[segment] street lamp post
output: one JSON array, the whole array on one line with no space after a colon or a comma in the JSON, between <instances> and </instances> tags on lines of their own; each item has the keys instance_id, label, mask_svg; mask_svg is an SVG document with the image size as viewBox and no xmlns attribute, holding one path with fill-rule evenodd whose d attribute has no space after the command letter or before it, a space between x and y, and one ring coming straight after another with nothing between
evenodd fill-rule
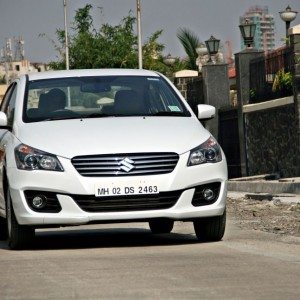
<instances>
[{"instance_id":1,"label":"street lamp post","mask_svg":"<svg viewBox=\"0 0 300 300\"><path fill-rule=\"evenodd\" d=\"M206 40L205 43L209 54L209 58L208 63L212 63L212 55L214 55L218 53L220 42L220 40L215 38L215 37L211 35L210 39Z\"/></svg>"},{"instance_id":2,"label":"street lamp post","mask_svg":"<svg viewBox=\"0 0 300 300\"><path fill-rule=\"evenodd\" d=\"M235 54L236 85L237 91L238 124L240 156L240 170L242 176L249 176L248 167L248 150L246 145L245 116L243 109L244 105L250 104L250 64L253 59L260 58L264 58L264 52L257 49L253 49L254 40L256 25L247 18L239 27L246 49L242 50L242 51Z\"/></svg>"},{"instance_id":3,"label":"street lamp post","mask_svg":"<svg viewBox=\"0 0 300 300\"><path fill-rule=\"evenodd\" d=\"M137 10L137 25L138 43L138 61L139 69L142 69L143 67L142 50L142 40L141 23L141 5L140 0L136 0Z\"/></svg>"},{"instance_id":4,"label":"street lamp post","mask_svg":"<svg viewBox=\"0 0 300 300\"><path fill-rule=\"evenodd\" d=\"M283 11L279 12L281 18L286 24L286 44L288 47L289 43L288 36L288 31L290 27L290 23L296 18L298 12L296 11L292 11L290 6L287 6L285 10L286 11Z\"/></svg>"},{"instance_id":5,"label":"street lamp post","mask_svg":"<svg viewBox=\"0 0 300 300\"><path fill-rule=\"evenodd\" d=\"M239 26L244 42L247 48L246 49L248 50L253 48L254 38L256 28L256 24L252 23L247 19L246 19L244 23L240 25Z\"/></svg>"},{"instance_id":6,"label":"street lamp post","mask_svg":"<svg viewBox=\"0 0 300 300\"><path fill-rule=\"evenodd\" d=\"M66 70L69 70L69 49L68 36L67 19L67 4L66 0L63 0L64 12L64 22L65 40L65 54L66 66Z\"/></svg>"}]
</instances>

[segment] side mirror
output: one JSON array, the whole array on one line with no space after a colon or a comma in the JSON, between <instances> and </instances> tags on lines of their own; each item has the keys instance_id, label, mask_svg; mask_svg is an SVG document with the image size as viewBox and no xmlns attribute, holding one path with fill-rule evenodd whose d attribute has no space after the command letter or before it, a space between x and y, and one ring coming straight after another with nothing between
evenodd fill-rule
<instances>
[{"instance_id":1,"label":"side mirror","mask_svg":"<svg viewBox=\"0 0 300 300\"><path fill-rule=\"evenodd\" d=\"M7 117L5 113L1 111L0 112L0 127L6 127L7 125Z\"/></svg>"},{"instance_id":2,"label":"side mirror","mask_svg":"<svg viewBox=\"0 0 300 300\"><path fill-rule=\"evenodd\" d=\"M214 107L210 105L203 104L199 104L198 106L197 104L198 112L198 119L203 121L213 119L215 115L216 111L215 107Z\"/></svg>"}]
</instances>

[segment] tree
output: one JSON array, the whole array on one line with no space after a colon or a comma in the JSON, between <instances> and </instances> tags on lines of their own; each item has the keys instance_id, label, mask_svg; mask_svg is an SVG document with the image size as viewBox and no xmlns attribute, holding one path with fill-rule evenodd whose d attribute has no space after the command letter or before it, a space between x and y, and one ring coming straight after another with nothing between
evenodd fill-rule
<instances>
[{"instance_id":1,"label":"tree","mask_svg":"<svg viewBox=\"0 0 300 300\"><path fill-rule=\"evenodd\" d=\"M98 30L95 29L91 15L92 5L88 4L86 6L77 10L74 18L74 22L72 32L69 37L69 47L70 69L95 68L138 68L137 37L134 31L134 25L137 19L129 12L128 16L124 17L118 25L103 24ZM173 66L167 66L163 61L163 51L165 46L158 41L163 31L159 30L151 35L143 46L143 67L146 69L155 70L166 74L170 74L183 66L178 58ZM55 48L59 54L58 61L50 62L50 67L54 69L65 69L65 55L64 51L65 39L64 31L59 28L56 32L58 43L53 41Z\"/></svg>"},{"instance_id":2,"label":"tree","mask_svg":"<svg viewBox=\"0 0 300 300\"><path fill-rule=\"evenodd\" d=\"M70 69L97 68L102 68L106 67L117 68L132 68L137 66L137 55L136 51L137 45L137 39L133 32L133 26L135 22L135 18L130 14L121 21L118 25L114 26L107 24L103 24L99 30L94 29L93 20L90 13L93 5L87 4L86 6L77 10L75 15L72 33L69 37L69 47ZM64 49L65 41L64 30L58 29L56 33L58 42L58 46L55 42L55 48L59 53L59 60L55 62L50 62L50 67L54 69L65 69L65 60Z\"/></svg>"},{"instance_id":3,"label":"tree","mask_svg":"<svg viewBox=\"0 0 300 300\"><path fill-rule=\"evenodd\" d=\"M198 65L197 67L196 62L198 55L196 51L196 50L200 43L199 39L193 32L186 28L180 28L178 31L177 36L185 51L187 55L188 59L187 63L187 67L192 70L198 70Z\"/></svg>"}]
</instances>

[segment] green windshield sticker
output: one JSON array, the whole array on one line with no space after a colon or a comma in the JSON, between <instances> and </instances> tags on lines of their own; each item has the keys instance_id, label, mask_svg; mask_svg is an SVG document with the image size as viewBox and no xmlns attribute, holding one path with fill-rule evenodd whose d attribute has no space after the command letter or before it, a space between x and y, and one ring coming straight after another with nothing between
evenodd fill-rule
<instances>
[{"instance_id":1,"label":"green windshield sticker","mask_svg":"<svg viewBox=\"0 0 300 300\"><path fill-rule=\"evenodd\" d=\"M147 78L147 80L152 81L159 81L159 78L155 78L151 77L149 78Z\"/></svg>"},{"instance_id":2,"label":"green windshield sticker","mask_svg":"<svg viewBox=\"0 0 300 300\"><path fill-rule=\"evenodd\" d=\"M179 107L177 106L169 106L167 107L171 110L169 111L176 112L180 112L181 111Z\"/></svg>"}]
</instances>

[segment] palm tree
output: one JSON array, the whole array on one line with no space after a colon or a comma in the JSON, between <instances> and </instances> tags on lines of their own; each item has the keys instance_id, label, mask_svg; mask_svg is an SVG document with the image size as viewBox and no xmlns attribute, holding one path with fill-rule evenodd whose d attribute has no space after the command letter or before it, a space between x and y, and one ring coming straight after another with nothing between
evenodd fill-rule
<instances>
[{"instance_id":1,"label":"palm tree","mask_svg":"<svg viewBox=\"0 0 300 300\"><path fill-rule=\"evenodd\" d=\"M196 49L199 46L200 42L199 38L190 30L186 28L180 28L178 31L177 36L185 51L188 57L188 61L187 64L189 69L194 70L198 70L198 66L196 64L196 60L198 56Z\"/></svg>"}]
</instances>

